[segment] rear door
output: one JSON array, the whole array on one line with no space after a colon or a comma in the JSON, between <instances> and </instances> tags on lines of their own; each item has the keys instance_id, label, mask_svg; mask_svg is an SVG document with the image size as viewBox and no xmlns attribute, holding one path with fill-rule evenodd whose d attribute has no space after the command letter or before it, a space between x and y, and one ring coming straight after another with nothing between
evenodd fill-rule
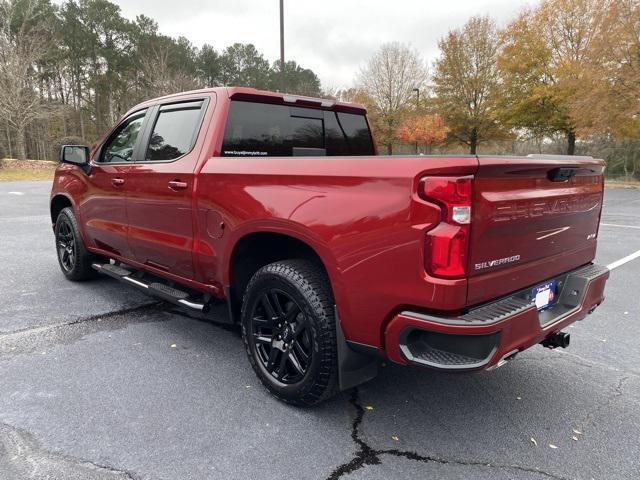
<instances>
[{"instance_id":1,"label":"rear door","mask_svg":"<svg viewBox=\"0 0 640 480\"><path fill-rule=\"evenodd\" d=\"M550 277L587 263L594 258L602 200L604 162L587 157L557 157L532 156L523 158L502 158L480 157L478 170L473 185L473 210L469 262L469 281L468 302L474 304L540 282Z\"/></svg>"},{"instance_id":2,"label":"rear door","mask_svg":"<svg viewBox=\"0 0 640 480\"><path fill-rule=\"evenodd\" d=\"M184 278L193 278L193 234L192 199L195 180L194 173L203 144L196 145L205 112L211 98L198 98L161 104L155 107L143 140L145 146L142 158L132 166L129 172L127 206L129 221L129 240L134 260Z\"/></svg>"}]
</instances>

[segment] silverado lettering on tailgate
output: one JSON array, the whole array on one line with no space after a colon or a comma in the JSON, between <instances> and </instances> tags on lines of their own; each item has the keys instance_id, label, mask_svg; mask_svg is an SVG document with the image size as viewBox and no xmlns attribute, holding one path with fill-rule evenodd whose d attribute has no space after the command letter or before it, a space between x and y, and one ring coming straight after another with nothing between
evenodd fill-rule
<instances>
[{"instance_id":1,"label":"silverado lettering on tailgate","mask_svg":"<svg viewBox=\"0 0 640 480\"><path fill-rule=\"evenodd\" d=\"M475 264L475 270L479 270L483 269L516 262L520 260L521 256L519 254L513 256L481 262Z\"/></svg>"}]
</instances>

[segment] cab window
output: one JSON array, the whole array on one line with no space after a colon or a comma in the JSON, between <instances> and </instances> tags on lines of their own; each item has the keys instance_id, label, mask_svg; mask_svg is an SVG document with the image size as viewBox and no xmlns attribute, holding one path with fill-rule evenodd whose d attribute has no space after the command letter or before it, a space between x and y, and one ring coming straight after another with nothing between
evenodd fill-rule
<instances>
[{"instance_id":1,"label":"cab window","mask_svg":"<svg viewBox=\"0 0 640 480\"><path fill-rule=\"evenodd\" d=\"M119 125L116 130L105 144L100 155L100 162L107 163L120 163L133 161L133 152L144 120L145 110L132 115Z\"/></svg>"},{"instance_id":2,"label":"cab window","mask_svg":"<svg viewBox=\"0 0 640 480\"><path fill-rule=\"evenodd\" d=\"M149 142L145 157L145 161L170 161L178 158L191 151L196 139L201 121L203 101L197 101L166 105L161 107L154 126Z\"/></svg>"},{"instance_id":3,"label":"cab window","mask_svg":"<svg viewBox=\"0 0 640 480\"><path fill-rule=\"evenodd\" d=\"M319 109L233 100L230 105L222 147L222 156L298 156L373 155L374 151L372 137L364 114L353 114Z\"/></svg>"}]
</instances>

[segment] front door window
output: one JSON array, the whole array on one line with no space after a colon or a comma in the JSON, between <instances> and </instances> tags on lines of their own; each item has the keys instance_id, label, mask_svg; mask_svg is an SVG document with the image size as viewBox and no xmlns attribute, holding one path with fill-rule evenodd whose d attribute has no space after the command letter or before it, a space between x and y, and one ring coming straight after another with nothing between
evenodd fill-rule
<instances>
[{"instance_id":1,"label":"front door window","mask_svg":"<svg viewBox=\"0 0 640 480\"><path fill-rule=\"evenodd\" d=\"M137 112L123 122L116 130L109 140L105 144L100 158L100 162L107 163L118 163L129 162L133 160L133 153L144 118L146 112Z\"/></svg>"}]
</instances>

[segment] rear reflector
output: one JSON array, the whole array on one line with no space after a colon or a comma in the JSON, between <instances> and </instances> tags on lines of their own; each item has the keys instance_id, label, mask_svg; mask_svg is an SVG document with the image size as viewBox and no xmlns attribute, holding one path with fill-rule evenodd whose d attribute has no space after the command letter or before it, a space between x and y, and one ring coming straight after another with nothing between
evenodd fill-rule
<instances>
[{"instance_id":1,"label":"rear reflector","mask_svg":"<svg viewBox=\"0 0 640 480\"><path fill-rule=\"evenodd\" d=\"M425 240L425 269L430 275L445 278L460 278L465 276L468 255L471 215L471 190L473 177L424 177L420 183L421 189L420 193L427 201L432 201L440 206L442 214L441 223L433 229L427 232Z\"/></svg>"}]
</instances>

